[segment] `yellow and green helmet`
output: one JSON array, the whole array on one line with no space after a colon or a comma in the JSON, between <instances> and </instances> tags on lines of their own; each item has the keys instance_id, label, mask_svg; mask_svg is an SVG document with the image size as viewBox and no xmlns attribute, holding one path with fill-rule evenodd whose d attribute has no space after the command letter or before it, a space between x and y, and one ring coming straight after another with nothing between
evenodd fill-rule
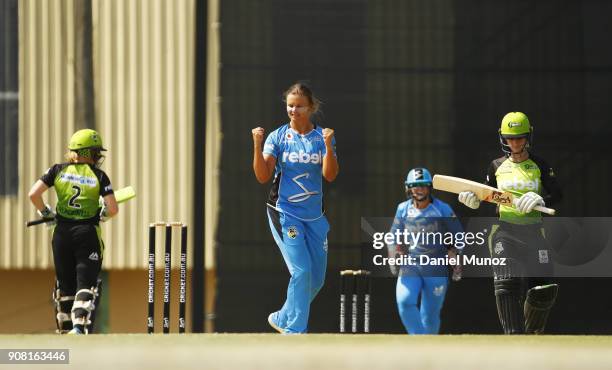
<instances>
[{"instance_id":1,"label":"yellow and green helmet","mask_svg":"<svg viewBox=\"0 0 612 370\"><path fill-rule=\"evenodd\" d=\"M533 140L533 128L530 123L528 118L523 112L510 112L503 117L500 128L498 131L500 144L503 152L508 156L512 154L512 152L506 140L508 139L527 137L527 141L523 149L524 150L531 147Z\"/></svg>"},{"instance_id":2,"label":"yellow and green helmet","mask_svg":"<svg viewBox=\"0 0 612 370\"><path fill-rule=\"evenodd\" d=\"M532 130L528 117L524 113L520 112L510 112L505 115L502 120L499 132L502 137L506 139L509 138L515 138L526 137L531 134Z\"/></svg>"},{"instance_id":3,"label":"yellow and green helmet","mask_svg":"<svg viewBox=\"0 0 612 370\"><path fill-rule=\"evenodd\" d=\"M97 149L101 151L107 151L103 146L102 139L98 132L92 129L83 129L74 133L71 138L67 149L74 151L78 151L82 149Z\"/></svg>"}]
</instances>

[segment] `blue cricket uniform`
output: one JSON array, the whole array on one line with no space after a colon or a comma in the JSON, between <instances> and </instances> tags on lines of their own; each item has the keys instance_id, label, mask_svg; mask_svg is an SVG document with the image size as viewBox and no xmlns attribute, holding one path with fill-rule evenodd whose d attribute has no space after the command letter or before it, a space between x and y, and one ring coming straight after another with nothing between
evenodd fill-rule
<instances>
[{"instance_id":1,"label":"blue cricket uniform","mask_svg":"<svg viewBox=\"0 0 612 370\"><path fill-rule=\"evenodd\" d=\"M323 210L323 189L322 168L323 158L327 152L322 134L322 128L316 126L312 131L303 135L292 129L288 123L269 134L265 142L263 151L264 155L273 155L276 159L275 174L267 205L268 218L272 233L291 275L288 287L286 300L282 308L273 314L272 321L286 333L303 333L307 331L310 304L323 285L325 277L327 261L327 234L330 228ZM332 142L335 149L335 138Z\"/></svg>"},{"instance_id":2,"label":"blue cricket uniform","mask_svg":"<svg viewBox=\"0 0 612 370\"><path fill-rule=\"evenodd\" d=\"M440 326L440 313L444 300L448 284L448 267L444 265L413 265L402 267L396 284L396 299L399 313L403 324L407 332L411 334L438 334ZM433 197L431 202L425 209L419 209L414 206L412 199L406 201L399 204L396 213L391 232L405 229L409 232L418 233L428 232L453 233L462 232L463 228L449 205ZM415 256L419 261L419 256L424 255L434 258L447 256L447 247L438 240L431 239L427 245L417 243L409 247L409 256ZM419 295L421 295L421 302L418 308L417 304Z\"/></svg>"}]
</instances>

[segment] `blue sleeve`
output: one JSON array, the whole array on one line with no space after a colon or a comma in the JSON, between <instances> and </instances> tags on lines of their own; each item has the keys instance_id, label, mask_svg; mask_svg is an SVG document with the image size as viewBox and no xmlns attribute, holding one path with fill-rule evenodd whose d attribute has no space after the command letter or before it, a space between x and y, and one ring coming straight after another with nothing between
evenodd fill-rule
<instances>
[{"instance_id":1,"label":"blue sleeve","mask_svg":"<svg viewBox=\"0 0 612 370\"><path fill-rule=\"evenodd\" d=\"M395 234L396 230L403 230L404 228L403 222L402 219L402 208L403 203L400 203L397 208L395 216L393 222L391 226L390 233L391 233ZM393 251L396 247L396 245L394 244L387 244L387 248L389 252Z\"/></svg>"},{"instance_id":2,"label":"blue sleeve","mask_svg":"<svg viewBox=\"0 0 612 370\"><path fill-rule=\"evenodd\" d=\"M443 211L444 220L445 226L447 231L454 234L458 233L462 233L464 230L462 225L452 209L448 204L444 204ZM459 249L461 248L456 248Z\"/></svg>"},{"instance_id":3,"label":"blue sleeve","mask_svg":"<svg viewBox=\"0 0 612 370\"><path fill-rule=\"evenodd\" d=\"M276 158L278 158L280 150L279 145L277 138L278 134L277 130L269 134L264 144L263 153L265 155L271 155Z\"/></svg>"},{"instance_id":4,"label":"blue sleeve","mask_svg":"<svg viewBox=\"0 0 612 370\"><path fill-rule=\"evenodd\" d=\"M463 232L463 228L459 220L452 209L449 205L445 204L444 210L444 214L447 230L454 233L460 232Z\"/></svg>"},{"instance_id":5,"label":"blue sleeve","mask_svg":"<svg viewBox=\"0 0 612 370\"><path fill-rule=\"evenodd\" d=\"M403 206L402 208L403 203L400 203L397 208L396 212L390 231L391 233L395 233L396 230L404 228L402 218L402 212Z\"/></svg>"}]
</instances>

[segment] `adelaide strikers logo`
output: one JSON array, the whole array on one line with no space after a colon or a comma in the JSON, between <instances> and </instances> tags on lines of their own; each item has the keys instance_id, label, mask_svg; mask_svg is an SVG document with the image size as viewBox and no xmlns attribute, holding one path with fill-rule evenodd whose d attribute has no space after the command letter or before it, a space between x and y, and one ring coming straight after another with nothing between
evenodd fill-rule
<instances>
[{"instance_id":1,"label":"adelaide strikers logo","mask_svg":"<svg viewBox=\"0 0 612 370\"><path fill-rule=\"evenodd\" d=\"M287 234L289 238L294 239L299 235L298 230L296 226L290 226L287 231Z\"/></svg>"},{"instance_id":2,"label":"adelaide strikers logo","mask_svg":"<svg viewBox=\"0 0 612 370\"><path fill-rule=\"evenodd\" d=\"M291 132L287 132L286 135L286 139L288 140L292 140L293 138L293 134Z\"/></svg>"}]
</instances>

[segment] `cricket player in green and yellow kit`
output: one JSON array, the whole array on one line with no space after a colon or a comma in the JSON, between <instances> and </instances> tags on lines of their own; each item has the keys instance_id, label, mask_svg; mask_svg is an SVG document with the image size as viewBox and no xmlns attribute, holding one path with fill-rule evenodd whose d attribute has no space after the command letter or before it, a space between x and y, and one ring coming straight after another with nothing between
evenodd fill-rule
<instances>
[{"instance_id":1,"label":"cricket player in green and yellow kit","mask_svg":"<svg viewBox=\"0 0 612 370\"><path fill-rule=\"evenodd\" d=\"M41 217L55 219L52 242L54 263L56 272L56 288L54 295L56 306L56 321L59 333L87 334L98 293L98 278L101 268L104 249L99 223L112 217L119 211L109 177L99 167L103 158L100 151L105 151L100 135L95 130L85 129L75 132L69 143L66 163L56 164L49 168L33 186L29 194L30 199ZM57 203L55 212L42 200L42 195L49 187L56 187ZM103 197L104 205L100 206L99 197Z\"/></svg>"},{"instance_id":2,"label":"cricket player in green and yellow kit","mask_svg":"<svg viewBox=\"0 0 612 370\"><path fill-rule=\"evenodd\" d=\"M540 333L544 330L550 309L554 306L558 290L558 284L552 284L550 279L553 271L550 250L544 234L541 212L534 210L535 206L550 206L561 199L562 195L553 170L546 161L535 155L529 150L532 144L533 129L527 116L520 112L510 112L503 117L499 133L499 139L505 155L492 161L487 172L486 184L514 194L517 199L515 206L499 205L499 223L493 226L489 238L489 249L492 257L506 258L506 266L494 266L494 287L498 314L505 334ZM458 200L474 210L479 207L480 201L473 192L461 192Z\"/></svg>"}]
</instances>

